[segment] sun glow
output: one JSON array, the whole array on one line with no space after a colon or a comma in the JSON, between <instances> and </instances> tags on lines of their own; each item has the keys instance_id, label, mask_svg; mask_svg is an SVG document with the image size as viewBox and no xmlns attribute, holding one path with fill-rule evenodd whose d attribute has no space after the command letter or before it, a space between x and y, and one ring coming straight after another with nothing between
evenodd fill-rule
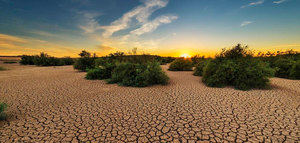
<instances>
[{"instance_id":1,"label":"sun glow","mask_svg":"<svg viewBox=\"0 0 300 143\"><path fill-rule=\"evenodd\" d=\"M190 58L191 56L190 55L185 53L185 54L180 55L180 57L186 58Z\"/></svg>"}]
</instances>

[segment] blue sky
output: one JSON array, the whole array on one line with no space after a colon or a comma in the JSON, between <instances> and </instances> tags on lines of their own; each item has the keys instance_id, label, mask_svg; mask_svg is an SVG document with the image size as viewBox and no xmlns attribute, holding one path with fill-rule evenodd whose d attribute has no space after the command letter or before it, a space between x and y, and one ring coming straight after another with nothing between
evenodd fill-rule
<instances>
[{"instance_id":1,"label":"blue sky","mask_svg":"<svg viewBox=\"0 0 300 143\"><path fill-rule=\"evenodd\" d=\"M139 53L147 53L176 56L186 53L191 55L196 54L212 55L223 48L232 46L238 43L247 44L252 49L256 51L295 49L300 50L300 0L50 0L0 0L0 55L36 54L42 51L46 52L54 56L75 56L82 48L102 56L115 51L122 51L126 52L137 46Z\"/></svg>"}]
</instances>

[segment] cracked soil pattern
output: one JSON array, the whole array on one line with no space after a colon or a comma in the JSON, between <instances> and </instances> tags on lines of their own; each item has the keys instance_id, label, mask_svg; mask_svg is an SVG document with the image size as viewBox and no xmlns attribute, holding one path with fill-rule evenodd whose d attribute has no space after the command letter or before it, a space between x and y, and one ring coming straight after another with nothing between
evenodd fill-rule
<instances>
[{"instance_id":1,"label":"cracked soil pattern","mask_svg":"<svg viewBox=\"0 0 300 143\"><path fill-rule=\"evenodd\" d=\"M0 101L4 101L9 105L6 121L0 121L0 142L42 142L46 141L53 142L159 142L300 142L300 81L276 78L271 78L272 90L261 90L239 91L230 87L222 88L214 88L206 87L201 81L201 77L192 76L192 72L176 72L166 71L167 67L162 66L170 78L170 84L166 86L155 86L143 88L123 87L113 84L106 84L104 80L90 81L84 79L85 73L74 71L72 66L52 67L38 67L30 66L10 65L12 70L0 71Z\"/></svg>"}]
</instances>

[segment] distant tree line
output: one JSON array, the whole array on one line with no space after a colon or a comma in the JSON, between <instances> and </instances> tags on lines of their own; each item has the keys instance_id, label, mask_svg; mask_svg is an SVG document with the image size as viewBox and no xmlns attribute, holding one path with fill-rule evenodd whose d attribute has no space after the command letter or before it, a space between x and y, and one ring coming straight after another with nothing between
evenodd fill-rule
<instances>
[{"instance_id":1,"label":"distant tree line","mask_svg":"<svg viewBox=\"0 0 300 143\"><path fill-rule=\"evenodd\" d=\"M25 55L21 56L20 64L25 65L29 65L46 66L55 66L72 65L74 63L74 59L70 58L71 57L58 58L50 56L47 53L41 52L40 55Z\"/></svg>"}]
</instances>

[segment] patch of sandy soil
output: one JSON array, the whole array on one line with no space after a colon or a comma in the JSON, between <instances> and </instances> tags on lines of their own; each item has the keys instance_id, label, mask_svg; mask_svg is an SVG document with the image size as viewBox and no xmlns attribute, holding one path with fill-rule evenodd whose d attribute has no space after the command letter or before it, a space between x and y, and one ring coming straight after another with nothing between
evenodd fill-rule
<instances>
[{"instance_id":1,"label":"patch of sandy soil","mask_svg":"<svg viewBox=\"0 0 300 143\"><path fill-rule=\"evenodd\" d=\"M271 79L272 90L261 90L241 91L230 88L214 88L206 87L201 81L201 77L194 77L191 72L176 72L166 71L171 80L168 86L155 86L143 88L121 87L114 84L107 84L103 81L90 81L84 79L85 73L74 71L72 66L52 67L43 67L10 65L12 70L0 71L0 100L6 102L9 106L7 111L8 119L0 122L0 142L41 142L45 141L56 142L85 142L89 141L100 142L185 142L189 141L231 142L300 142L300 81L275 78ZM162 66L166 70L167 66Z\"/></svg>"}]
</instances>

